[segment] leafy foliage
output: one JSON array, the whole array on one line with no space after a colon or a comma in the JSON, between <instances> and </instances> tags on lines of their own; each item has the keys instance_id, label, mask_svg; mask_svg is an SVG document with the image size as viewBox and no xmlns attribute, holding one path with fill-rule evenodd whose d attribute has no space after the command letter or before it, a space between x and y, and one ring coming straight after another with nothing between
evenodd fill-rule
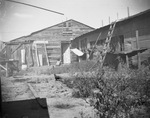
<instances>
[{"instance_id":1,"label":"leafy foliage","mask_svg":"<svg viewBox=\"0 0 150 118\"><path fill-rule=\"evenodd\" d=\"M77 97L92 97L91 104L97 111L98 117L103 118L146 118L150 117L149 110L150 112L150 73L149 68L144 68L137 70L132 70L124 66L123 68L118 71L108 68L100 69L95 73L83 73L80 75L76 75L76 78L72 84L77 91L75 91L74 96Z\"/></svg>"}]
</instances>

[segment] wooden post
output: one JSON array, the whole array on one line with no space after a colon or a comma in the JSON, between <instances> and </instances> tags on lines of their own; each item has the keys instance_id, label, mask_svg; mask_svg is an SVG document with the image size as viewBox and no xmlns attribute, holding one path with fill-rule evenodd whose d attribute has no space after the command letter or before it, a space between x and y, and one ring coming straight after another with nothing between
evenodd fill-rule
<instances>
[{"instance_id":1,"label":"wooden post","mask_svg":"<svg viewBox=\"0 0 150 118\"><path fill-rule=\"evenodd\" d=\"M127 6L127 10L128 18L130 15L129 6L128 8Z\"/></svg>"},{"instance_id":2,"label":"wooden post","mask_svg":"<svg viewBox=\"0 0 150 118\"><path fill-rule=\"evenodd\" d=\"M0 79L0 116L1 118L3 113L2 112L2 98L1 85L1 76Z\"/></svg>"},{"instance_id":3,"label":"wooden post","mask_svg":"<svg viewBox=\"0 0 150 118\"><path fill-rule=\"evenodd\" d=\"M136 30L136 39L137 49L140 49L139 40L139 35L138 37L139 33L138 35L138 30ZM140 53L137 53L138 64L138 68L141 68L141 62Z\"/></svg>"},{"instance_id":4,"label":"wooden post","mask_svg":"<svg viewBox=\"0 0 150 118\"><path fill-rule=\"evenodd\" d=\"M39 58L37 45L36 43L35 50L36 55L37 65L40 66L39 62Z\"/></svg>"},{"instance_id":5,"label":"wooden post","mask_svg":"<svg viewBox=\"0 0 150 118\"><path fill-rule=\"evenodd\" d=\"M128 69L129 67L129 59L127 55L126 56L126 62Z\"/></svg>"},{"instance_id":6,"label":"wooden post","mask_svg":"<svg viewBox=\"0 0 150 118\"><path fill-rule=\"evenodd\" d=\"M110 15L109 17L109 25L110 23Z\"/></svg>"},{"instance_id":7,"label":"wooden post","mask_svg":"<svg viewBox=\"0 0 150 118\"><path fill-rule=\"evenodd\" d=\"M30 64L31 67L34 66L34 61L33 56L32 43L29 45L30 50L29 48L30 52L31 62L31 66Z\"/></svg>"},{"instance_id":8,"label":"wooden post","mask_svg":"<svg viewBox=\"0 0 150 118\"><path fill-rule=\"evenodd\" d=\"M6 62L6 77L10 76L9 75L8 68L8 62Z\"/></svg>"},{"instance_id":9,"label":"wooden post","mask_svg":"<svg viewBox=\"0 0 150 118\"><path fill-rule=\"evenodd\" d=\"M51 64L49 64L48 53L47 55L48 51L47 53L46 43L44 43L45 53L48 66Z\"/></svg>"},{"instance_id":10,"label":"wooden post","mask_svg":"<svg viewBox=\"0 0 150 118\"><path fill-rule=\"evenodd\" d=\"M10 45L6 45L6 57L7 59L11 59L11 50Z\"/></svg>"},{"instance_id":11,"label":"wooden post","mask_svg":"<svg viewBox=\"0 0 150 118\"><path fill-rule=\"evenodd\" d=\"M43 66L43 58L42 54L39 54L39 65L42 66Z\"/></svg>"},{"instance_id":12,"label":"wooden post","mask_svg":"<svg viewBox=\"0 0 150 118\"><path fill-rule=\"evenodd\" d=\"M119 18L119 14L117 12L117 21Z\"/></svg>"}]
</instances>

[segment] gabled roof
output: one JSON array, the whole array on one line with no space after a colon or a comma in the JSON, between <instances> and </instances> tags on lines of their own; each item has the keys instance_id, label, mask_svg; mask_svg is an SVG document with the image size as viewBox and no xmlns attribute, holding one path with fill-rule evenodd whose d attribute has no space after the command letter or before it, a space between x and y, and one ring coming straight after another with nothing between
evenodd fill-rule
<instances>
[{"instance_id":1,"label":"gabled roof","mask_svg":"<svg viewBox=\"0 0 150 118\"><path fill-rule=\"evenodd\" d=\"M71 19L66 21L65 21L54 25L49 27L47 27L43 29L36 31L26 36L21 36L23 37L16 38L10 41L15 41L22 38L26 38L38 33L46 30L54 27L66 22L73 21L88 27L94 30L95 28L92 27L78 21Z\"/></svg>"}]
</instances>

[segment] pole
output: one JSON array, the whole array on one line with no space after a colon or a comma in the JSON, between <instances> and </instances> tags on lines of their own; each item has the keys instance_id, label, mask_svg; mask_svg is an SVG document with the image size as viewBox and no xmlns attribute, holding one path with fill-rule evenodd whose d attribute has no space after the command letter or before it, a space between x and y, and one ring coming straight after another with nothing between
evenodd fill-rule
<instances>
[{"instance_id":1,"label":"pole","mask_svg":"<svg viewBox=\"0 0 150 118\"><path fill-rule=\"evenodd\" d=\"M109 17L109 25L110 23L110 15Z\"/></svg>"},{"instance_id":2,"label":"pole","mask_svg":"<svg viewBox=\"0 0 150 118\"><path fill-rule=\"evenodd\" d=\"M130 15L129 7L127 7L128 18Z\"/></svg>"},{"instance_id":3,"label":"pole","mask_svg":"<svg viewBox=\"0 0 150 118\"><path fill-rule=\"evenodd\" d=\"M117 12L117 21L119 18L119 16Z\"/></svg>"},{"instance_id":4,"label":"pole","mask_svg":"<svg viewBox=\"0 0 150 118\"><path fill-rule=\"evenodd\" d=\"M1 85L1 76L0 79L0 116L1 118L3 113L2 112L2 98Z\"/></svg>"},{"instance_id":5,"label":"pole","mask_svg":"<svg viewBox=\"0 0 150 118\"><path fill-rule=\"evenodd\" d=\"M39 58L37 45L36 43L35 50L36 56L37 66L39 67L40 66L39 62Z\"/></svg>"},{"instance_id":6,"label":"pole","mask_svg":"<svg viewBox=\"0 0 150 118\"><path fill-rule=\"evenodd\" d=\"M126 56L126 60L127 68L129 68L129 59L127 54Z\"/></svg>"},{"instance_id":7,"label":"pole","mask_svg":"<svg viewBox=\"0 0 150 118\"><path fill-rule=\"evenodd\" d=\"M140 49L139 40L139 34L137 29L136 31L136 39L137 49L139 50ZM138 68L141 68L141 62L140 53L138 51L137 55L138 63Z\"/></svg>"},{"instance_id":8,"label":"pole","mask_svg":"<svg viewBox=\"0 0 150 118\"><path fill-rule=\"evenodd\" d=\"M28 6L39 9L44 10L50 12L57 13L55 14L65 15L62 13L58 12L44 8L33 5L21 2L12 0L6 0L6 1L20 4Z\"/></svg>"}]
</instances>

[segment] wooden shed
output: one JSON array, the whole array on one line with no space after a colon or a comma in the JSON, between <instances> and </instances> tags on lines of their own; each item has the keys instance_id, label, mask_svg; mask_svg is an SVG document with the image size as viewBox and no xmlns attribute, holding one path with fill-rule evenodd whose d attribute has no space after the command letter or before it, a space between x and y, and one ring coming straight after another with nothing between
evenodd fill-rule
<instances>
[{"instance_id":1,"label":"wooden shed","mask_svg":"<svg viewBox=\"0 0 150 118\"><path fill-rule=\"evenodd\" d=\"M41 54L42 54L43 65L54 65L59 61L61 61L61 63L70 63L71 61L70 43L69 42L76 37L91 31L95 29L94 28L74 20L71 19L66 21L55 25L38 31L32 33L32 34L15 39L10 42L14 42L29 41L31 40L34 41L33 43L36 41L48 41L48 43L38 43L36 49L32 44L33 57L36 57L37 55L36 50L38 50L38 53ZM27 56L29 53L29 45L26 45L23 47L27 49ZM19 55L20 51L19 49L16 53L14 53L14 57L16 58L20 58L16 56L15 55ZM35 67L37 64L38 66L37 62L34 62ZM26 62L29 63L31 62ZM39 59L39 55L38 56ZM34 60L36 60L35 58Z\"/></svg>"},{"instance_id":2,"label":"wooden shed","mask_svg":"<svg viewBox=\"0 0 150 118\"><path fill-rule=\"evenodd\" d=\"M115 46L114 47L118 52L125 51L130 51L134 50L138 48L139 49L144 48L148 48L148 50L141 54L141 62L149 57L150 57L150 21L150 9L145 11L129 17L122 19L118 20L115 27L111 42L111 46ZM91 49L95 43L99 34L101 33L101 35L98 41L97 45L102 46L102 45L106 38L110 25L106 25L108 26L101 27L97 29L87 33L75 38L72 42L71 45L73 46L70 48L76 48L80 50L86 54L87 56L86 50ZM79 61L79 57L74 55L73 57L72 55L72 61ZM137 38L138 39L139 47L137 44ZM137 58L135 55L134 60L138 59Z\"/></svg>"}]
</instances>

